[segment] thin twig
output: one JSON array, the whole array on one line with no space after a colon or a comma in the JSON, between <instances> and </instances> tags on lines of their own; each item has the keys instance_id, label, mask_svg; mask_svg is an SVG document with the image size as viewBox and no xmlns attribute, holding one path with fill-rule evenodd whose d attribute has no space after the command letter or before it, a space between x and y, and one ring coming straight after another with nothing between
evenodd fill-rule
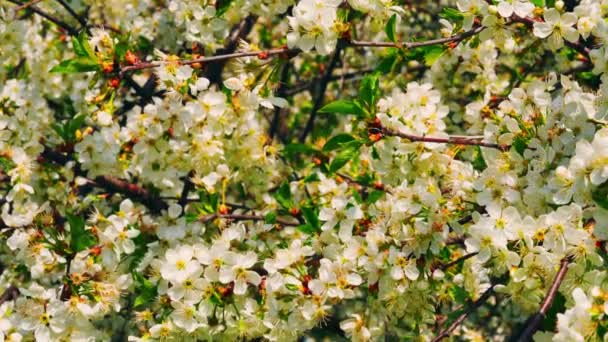
<instances>
[{"instance_id":1,"label":"thin twig","mask_svg":"<svg viewBox=\"0 0 608 342\"><path fill-rule=\"evenodd\" d=\"M31 1L30 1L14 8L15 13L16 12L20 10L24 10L25 9L42 1L44 0L33 0Z\"/></svg>"},{"instance_id":2,"label":"thin twig","mask_svg":"<svg viewBox=\"0 0 608 342\"><path fill-rule=\"evenodd\" d=\"M0 305L8 301L10 301L16 298L19 294L20 293L18 288L14 285L10 285L0 296Z\"/></svg>"},{"instance_id":3,"label":"thin twig","mask_svg":"<svg viewBox=\"0 0 608 342\"><path fill-rule=\"evenodd\" d=\"M67 31L71 35L78 35L78 30L73 27L62 20L54 16L43 11L34 5L27 7L35 13L54 23L58 26ZM19 6L25 5L17 0L7 0L10 2Z\"/></svg>"},{"instance_id":4,"label":"thin twig","mask_svg":"<svg viewBox=\"0 0 608 342\"><path fill-rule=\"evenodd\" d=\"M406 139L412 142L440 143L460 145L464 145L479 146L497 149L504 151L508 150L510 146L502 144L491 143L483 142L477 137L455 136L450 136L446 138L431 137L425 136L419 136L396 131L383 127L376 129L385 136L394 136Z\"/></svg>"},{"instance_id":5,"label":"thin twig","mask_svg":"<svg viewBox=\"0 0 608 342\"><path fill-rule=\"evenodd\" d=\"M477 252L473 252L464 255L448 263L443 264L436 268L436 269L445 270L455 265L472 257L473 257L479 253Z\"/></svg>"},{"instance_id":6,"label":"thin twig","mask_svg":"<svg viewBox=\"0 0 608 342\"><path fill-rule=\"evenodd\" d=\"M76 13L71 7L65 0L57 0L64 9L73 17L79 22L83 29L87 27L87 23L85 19Z\"/></svg>"},{"instance_id":7,"label":"thin twig","mask_svg":"<svg viewBox=\"0 0 608 342\"><path fill-rule=\"evenodd\" d=\"M300 136L298 140L302 143L306 140L307 136L312 132L317 113L323 104L325 98L325 94L326 90L331 78L331 76L340 59L341 53L343 49L343 45L339 42L327 68L326 67L325 73L319 84L318 91L316 95L314 104L304 130Z\"/></svg>"},{"instance_id":8,"label":"thin twig","mask_svg":"<svg viewBox=\"0 0 608 342\"><path fill-rule=\"evenodd\" d=\"M455 42L459 42L465 39L473 36L483 31L486 27L482 26L478 26L468 31L448 37L418 42L381 42L359 41L351 41L350 44L352 46L365 47L386 47L405 48L409 49L427 46L444 44L449 43Z\"/></svg>"},{"instance_id":9,"label":"thin twig","mask_svg":"<svg viewBox=\"0 0 608 342\"><path fill-rule=\"evenodd\" d=\"M564 279L568 270L568 266L571 260L571 257L564 257L560 263L560 267L552 284L540 307L539 311L529 318L524 329L517 340L518 341L531 341L534 334L537 331L551 306Z\"/></svg>"},{"instance_id":10,"label":"thin twig","mask_svg":"<svg viewBox=\"0 0 608 342\"><path fill-rule=\"evenodd\" d=\"M437 342L443 339L448 337L458 326L464 322L469 315L475 311L488 300L493 293L493 289L495 285L491 285L481 296L477 301L473 302L471 306L460 315L458 317L452 324L445 329L440 332L431 342Z\"/></svg>"},{"instance_id":11,"label":"thin twig","mask_svg":"<svg viewBox=\"0 0 608 342\"><path fill-rule=\"evenodd\" d=\"M300 49L290 49L286 47L282 47L269 50L261 51L252 51L232 53L222 55L203 57L189 60L185 60L174 62L183 65L189 65L199 63L205 63L223 61L234 58L251 57L267 58L267 57L284 54L290 55L293 53L298 53ZM148 62L140 63L129 66L123 67L120 72L122 74L131 71L160 67L161 66L172 62L156 61L154 62Z\"/></svg>"},{"instance_id":12,"label":"thin twig","mask_svg":"<svg viewBox=\"0 0 608 342\"><path fill-rule=\"evenodd\" d=\"M199 218L199 222L205 223L209 222L217 218L220 218L237 221L266 221L266 218L264 216L244 214L224 214L215 213L213 214L209 214ZM297 226L301 223L292 221L279 218L276 218L275 222L283 226Z\"/></svg>"}]
</instances>

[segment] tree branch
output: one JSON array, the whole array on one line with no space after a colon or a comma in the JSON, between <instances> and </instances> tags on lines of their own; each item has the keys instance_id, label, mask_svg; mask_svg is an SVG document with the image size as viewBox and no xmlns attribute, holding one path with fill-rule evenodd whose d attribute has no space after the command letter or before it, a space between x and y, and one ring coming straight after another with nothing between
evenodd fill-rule
<instances>
[{"instance_id":1,"label":"tree branch","mask_svg":"<svg viewBox=\"0 0 608 342\"><path fill-rule=\"evenodd\" d=\"M314 123L318 111L321 107L323 103L325 98L325 94L326 90L331 78L333 71L337 65L343 48L343 44L339 41L335 52L331 59L328 67L326 68L325 73L319 84L318 91L315 98L315 101L308 120L303 132L300 136L299 140L302 144L305 140L309 133L311 133L314 127Z\"/></svg>"},{"instance_id":2,"label":"tree branch","mask_svg":"<svg viewBox=\"0 0 608 342\"><path fill-rule=\"evenodd\" d=\"M212 213L214 214L209 214L199 218L199 222L205 223L209 222L217 218L221 218L226 219L238 221L264 221L266 220L265 216L242 214L226 214L224 215L216 213ZM283 226L299 226L301 223L278 218L276 218L275 222Z\"/></svg>"},{"instance_id":3,"label":"tree branch","mask_svg":"<svg viewBox=\"0 0 608 342\"><path fill-rule=\"evenodd\" d=\"M73 17L79 22L83 29L87 27L87 23L85 19L76 13L71 7L65 0L57 0L62 7Z\"/></svg>"},{"instance_id":4,"label":"tree branch","mask_svg":"<svg viewBox=\"0 0 608 342\"><path fill-rule=\"evenodd\" d=\"M529 318L524 329L517 340L518 341L531 341L534 334L537 331L551 306L564 279L568 270L568 265L571 261L572 257L564 257L560 263L560 267L552 284L547 294L544 299L538 312Z\"/></svg>"},{"instance_id":5,"label":"tree branch","mask_svg":"<svg viewBox=\"0 0 608 342\"><path fill-rule=\"evenodd\" d=\"M491 143L484 142L479 140L479 137L455 136L451 136L447 138L438 138L423 136L419 136L400 132L396 131L383 127L373 130L377 130L382 134L386 136L394 136L406 139L412 142L440 143L460 145L464 145L479 146L497 149L504 151L508 150L511 146L506 145Z\"/></svg>"},{"instance_id":6,"label":"tree branch","mask_svg":"<svg viewBox=\"0 0 608 342\"><path fill-rule=\"evenodd\" d=\"M29 5L28 8L35 13L54 23L58 26L67 31L71 35L78 35L78 30L73 27L62 20L56 17L41 10L35 5ZM16 0L7 0L10 2L19 6L23 6L24 4Z\"/></svg>"},{"instance_id":7,"label":"tree branch","mask_svg":"<svg viewBox=\"0 0 608 342\"><path fill-rule=\"evenodd\" d=\"M351 41L349 46L368 47L386 47L405 48L409 49L427 46L443 44L455 42L459 42L465 39L473 36L479 33L486 28L483 26L478 26L468 31L448 37L418 42L381 42L359 41Z\"/></svg>"},{"instance_id":8,"label":"tree branch","mask_svg":"<svg viewBox=\"0 0 608 342\"><path fill-rule=\"evenodd\" d=\"M495 285L491 285L491 287L485 291L482 295L477 301L473 302L471 306L460 315L458 317L452 324L445 329L440 332L431 342L436 342L440 341L445 338L449 337L449 336L458 326L464 322L469 315L475 311L488 300L493 293L493 290Z\"/></svg>"}]
</instances>

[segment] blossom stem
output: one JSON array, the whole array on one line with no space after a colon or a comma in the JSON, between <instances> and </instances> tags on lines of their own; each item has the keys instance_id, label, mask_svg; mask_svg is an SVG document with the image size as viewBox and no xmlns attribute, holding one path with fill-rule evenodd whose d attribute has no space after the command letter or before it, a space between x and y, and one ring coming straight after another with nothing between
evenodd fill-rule
<instances>
[{"instance_id":1,"label":"blossom stem","mask_svg":"<svg viewBox=\"0 0 608 342\"><path fill-rule=\"evenodd\" d=\"M456 136L452 136L445 138L432 137L424 136L419 136L400 132L396 131L383 127L379 129L382 134L386 136L394 136L406 139L412 142L440 143L460 145L466 145L486 147L491 148L498 149L502 151L508 150L510 146L502 144L490 143L480 141L479 137Z\"/></svg>"},{"instance_id":2,"label":"blossom stem","mask_svg":"<svg viewBox=\"0 0 608 342\"><path fill-rule=\"evenodd\" d=\"M351 46L364 47L386 47L405 48L409 49L427 46L443 44L455 42L459 42L465 39L474 36L482 31L487 27L483 26L478 26L468 31L448 37L418 42L382 42L360 41L352 41L348 44Z\"/></svg>"},{"instance_id":3,"label":"blossom stem","mask_svg":"<svg viewBox=\"0 0 608 342\"><path fill-rule=\"evenodd\" d=\"M271 56L283 54L289 54L301 52L299 49L290 49L287 47L278 48L262 51L251 51L231 53L220 55L196 58L196 59L178 61L177 63L184 65L189 65L198 63L202 63L202 64L211 62L224 61L229 59L247 57L252 57L260 55ZM131 71L160 67L167 62L156 61L154 62L148 62L140 63L129 66L123 67L120 72L122 74Z\"/></svg>"},{"instance_id":4,"label":"blossom stem","mask_svg":"<svg viewBox=\"0 0 608 342\"><path fill-rule=\"evenodd\" d=\"M431 342L437 342L442 340L447 337L459 326L464 322L468 316L476 310L488 300L493 293L494 285L490 285L492 286L486 290L477 301L473 302L471 306L460 315L456 319L456 320L445 329L440 332Z\"/></svg>"},{"instance_id":5,"label":"blossom stem","mask_svg":"<svg viewBox=\"0 0 608 342\"><path fill-rule=\"evenodd\" d=\"M200 217L199 220L200 222L205 223L209 222L217 218L221 218L226 219L238 221L264 221L267 219L263 216L244 214L229 214L221 215L223 214L213 213L215 214L210 214ZM279 218L277 218L275 222L283 226L297 226L301 223L287 220Z\"/></svg>"},{"instance_id":6,"label":"blossom stem","mask_svg":"<svg viewBox=\"0 0 608 342\"><path fill-rule=\"evenodd\" d=\"M459 42L465 39L473 36L484 30L485 26L478 26L468 31L448 37L418 42L382 42L360 41L350 41L346 42L346 46L363 47L389 47L412 48L442 44L454 42ZM205 57L188 60L183 60L176 62L182 65L189 65L198 63L221 62L230 59L248 57L252 57L262 55L266 57L284 54L290 55L302 52L301 50L296 48L290 49L287 46L273 49L260 51L250 51L231 53ZM121 75L127 72L159 67L168 62L158 61L152 62L145 62L123 67L120 71Z\"/></svg>"},{"instance_id":7,"label":"blossom stem","mask_svg":"<svg viewBox=\"0 0 608 342\"><path fill-rule=\"evenodd\" d=\"M568 266L572 258L570 257L564 257L560 263L560 267L554 280L547 294L540 307L539 311L529 318L523 331L517 340L518 341L530 341L535 332L537 331L551 306L564 279L568 270Z\"/></svg>"}]
</instances>

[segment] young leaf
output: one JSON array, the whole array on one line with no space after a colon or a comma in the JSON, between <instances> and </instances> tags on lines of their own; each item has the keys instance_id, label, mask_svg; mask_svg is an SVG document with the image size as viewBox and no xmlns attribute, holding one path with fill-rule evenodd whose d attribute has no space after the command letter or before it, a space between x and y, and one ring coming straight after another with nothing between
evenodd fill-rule
<instances>
[{"instance_id":1,"label":"young leaf","mask_svg":"<svg viewBox=\"0 0 608 342\"><path fill-rule=\"evenodd\" d=\"M86 57L78 57L76 58L62 61L59 65L54 66L50 71L56 73L75 73L96 71L100 70L99 64L94 60L90 58Z\"/></svg>"},{"instance_id":2,"label":"young leaf","mask_svg":"<svg viewBox=\"0 0 608 342\"><path fill-rule=\"evenodd\" d=\"M442 46L435 45L431 46L423 47L424 53L424 57L425 65L427 66L431 66L446 52L446 48Z\"/></svg>"},{"instance_id":3,"label":"young leaf","mask_svg":"<svg viewBox=\"0 0 608 342\"><path fill-rule=\"evenodd\" d=\"M133 305L136 308L149 303L156 297L157 293L157 288L151 281L147 279L137 272L132 272L136 285L136 292L138 295L135 299Z\"/></svg>"},{"instance_id":4,"label":"young leaf","mask_svg":"<svg viewBox=\"0 0 608 342\"><path fill-rule=\"evenodd\" d=\"M359 117L367 115L365 111L357 102L345 100L337 100L326 105L319 110L319 113L326 113L349 114L353 114Z\"/></svg>"},{"instance_id":5,"label":"young leaf","mask_svg":"<svg viewBox=\"0 0 608 342\"><path fill-rule=\"evenodd\" d=\"M302 207L301 210L302 210L302 214L306 221L308 225L316 231L320 231L321 224L319 220L318 213L318 211L314 209L316 208L306 207Z\"/></svg>"},{"instance_id":6,"label":"young leaf","mask_svg":"<svg viewBox=\"0 0 608 342\"><path fill-rule=\"evenodd\" d=\"M396 34L396 26L397 14L393 14L388 21L386 26L385 29L386 34L390 41L395 42L397 41Z\"/></svg>"},{"instance_id":7,"label":"young leaf","mask_svg":"<svg viewBox=\"0 0 608 342\"><path fill-rule=\"evenodd\" d=\"M70 247L73 252L76 253L86 249L92 246L96 243L96 239L90 230L85 230L85 221L83 217L67 214L67 219L70 226Z\"/></svg>"},{"instance_id":8,"label":"young leaf","mask_svg":"<svg viewBox=\"0 0 608 342\"><path fill-rule=\"evenodd\" d=\"M345 148L337 154L331 163L329 169L330 172L336 172L352 159L359 153L359 149L362 143L358 141L354 141L344 145Z\"/></svg>"},{"instance_id":9,"label":"young leaf","mask_svg":"<svg viewBox=\"0 0 608 342\"><path fill-rule=\"evenodd\" d=\"M221 0L216 2L216 17L221 17L230 7L233 1L234 0Z\"/></svg>"},{"instance_id":10,"label":"young leaf","mask_svg":"<svg viewBox=\"0 0 608 342\"><path fill-rule=\"evenodd\" d=\"M352 141L356 139L355 138L349 134L343 133L345 134L339 134L331 138L331 139L327 141L323 147L323 152L327 152L340 148L340 146L344 144Z\"/></svg>"},{"instance_id":11,"label":"young leaf","mask_svg":"<svg viewBox=\"0 0 608 342\"><path fill-rule=\"evenodd\" d=\"M359 95L362 102L367 105L368 109L373 109L380 95L379 80L377 75L367 75L361 82L359 90Z\"/></svg>"},{"instance_id":12,"label":"young leaf","mask_svg":"<svg viewBox=\"0 0 608 342\"><path fill-rule=\"evenodd\" d=\"M289 209L293 207L293 203L291 197L291 193L289 183L285 182L278 189L274 195L274 196L277 201L281 206L282 207L286 209Z\"/></svg>"}]
</instances>

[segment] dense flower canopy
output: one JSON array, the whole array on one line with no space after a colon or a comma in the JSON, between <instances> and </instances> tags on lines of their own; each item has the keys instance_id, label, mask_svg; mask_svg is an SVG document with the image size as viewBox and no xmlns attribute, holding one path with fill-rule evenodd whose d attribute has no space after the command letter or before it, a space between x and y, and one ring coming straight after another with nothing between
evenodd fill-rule
<instances>
[{"instance_id":1,"label":"dense flower canopy","mask_svg":"<svg viewBox=\"0 0 608 342\"><path fill-rule=\"evenodd\" d=\"M302 337L321 339L436 341L443 340L608 341L608 45L608 0L455 0L421 1L357 0L9 0L0 5L0 341L125 341L250 340L295 341Z\"/></svg>"}]
</instances>

